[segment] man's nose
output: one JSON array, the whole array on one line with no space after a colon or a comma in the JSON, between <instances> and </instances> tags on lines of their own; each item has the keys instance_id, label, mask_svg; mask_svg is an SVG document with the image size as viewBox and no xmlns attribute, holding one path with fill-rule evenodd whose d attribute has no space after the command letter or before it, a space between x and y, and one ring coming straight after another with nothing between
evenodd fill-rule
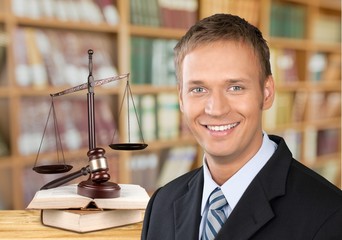
<instances>
[{"instance_id":1,"label":"man's nose","mask_svg":"<svg viewBox=\"0 0 342 240\"><path fill-rule=\"evenodd\" d=\"M220 116L229 112L230 110L230 105L229 100L222 91L218 91L210 94L210 96L207 101L206 104L205 109L205 113L212 116Z\"/></svg>"}]
</instances>

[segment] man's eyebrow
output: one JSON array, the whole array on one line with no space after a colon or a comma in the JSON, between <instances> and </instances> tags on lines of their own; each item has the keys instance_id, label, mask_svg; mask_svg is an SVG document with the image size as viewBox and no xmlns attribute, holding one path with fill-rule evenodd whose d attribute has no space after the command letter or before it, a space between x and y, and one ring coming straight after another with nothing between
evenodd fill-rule
<instances>
[{"instance_id":1,"label":"man's eyebrow","mask_svg":"<svg viewBox=\"0 0 342 240\"><path fill-rule=\"evenodd\" d=\"M199 85L205 83L201 80L192 80L188 81L189 85Z\"/></svg>"},{"instance_id":2,"label":"man's eyebrow","mask_svg":"<svg viewBox=\"0 0 342 240\"><path fill-rule=\"evenodd\" d=\"M228 78L223 81L227 84L231 84L244 83L248 80L241 78ZM195 80L189 80L187 85L191 85L189 86L196 85L200 85L207 84L209 83L201 80L193 79Z\"/></svg>"},{"instance_id":3,"label":"man's eyebrow","mask_svg":"<svg viewBox=\"0 0 342 240\"><path fill-rule=\"evenodd\" d=\"M229 78L231 79L226 79L226 82L231 84L231 83L235 84L236 83L246 82L246 79L240 78Z\"/></svg>"}]
</instances>

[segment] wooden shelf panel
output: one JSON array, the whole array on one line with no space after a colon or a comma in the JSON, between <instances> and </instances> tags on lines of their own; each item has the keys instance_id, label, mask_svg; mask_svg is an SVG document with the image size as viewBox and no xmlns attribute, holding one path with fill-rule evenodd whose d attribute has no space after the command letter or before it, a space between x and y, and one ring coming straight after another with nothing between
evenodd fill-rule
<instances>
[{"instance_id":1,"label":"wooden shelf panel","mask_svg":"<svg viewBox=\"0 0 342 240\"><path fill-rule=\"evenodd\" d=\"M269 42L272 47L279 48L289 48L297 50L314 51L320 51L336 53L340 53L341 51L341 44L339 43L327 43L313 42L312 40L302 39L283 38L277 37L270 37L270 38Z\"/></svg>"},{"instance_id":2,"label":"wooden shelf panel","mask_svg":"<svg viewBox=\"0 0 342 240\"><path fill-rule=\"evenodd\" d=\"M70 88L70 86L60 87L53 87L49 86L51 87L38 88L30 87L24 88L20 88L12 89L12 94L18 96L44 96L49 97L50 95L51 94L62 91L66 89ZM120 93L120 89L117 87L99 87L95 89L95 93L99 95L116 95ZM67 96L77 96L84 95L88 92L85 89L84 91L80 91L73 93L72 93ZM3 90L4 93L5 89L1 90L1 87L0 89L0 97Z\"/></svg>"},{"instance_id":3,"label":"wooden shelf panel","mask_svg":"<svg viewBox=\"0 0 342 240\"><path fill-rule=\"evenodd\" d=\"M339 11L341 11L341 1L339 0L318 0L318 5L319 7L323 7L329 9Z\"/></svg>"},{"instance_id":4,"label":"wooden shelf panel","mask_svg":"<svg viewBox=\"0 0 342 240\"><path fill-rule=\"evenodd\" d=\"M118 31L118 26L112 26L105 23L93 24L95 23L77 22L70 22L64 21L66 22L50 19L42 19L20 18L15 18L15 21L17 25L21 26L32 27L49 28L67 30L77 30L94 32L109 33L117 33Z\"/></svg>"},{"instance_id":5,"label":"wooden shelf panel","mask_svg":"<svg viewBox=\"0 0 342 240\"><path fill-rule=\"evenodd\" d=\"M299 122L295 122L284 124L279 125L274 128L267 128L267 126L264 127L266 127L266 131L277 132L282 132L288 129L292 129L297 131L302 132L308 127L313 127L319 129L327 129L334 128L341 129L341 118L337 118L333 119L324 119L314 120Z\"/></svg>"},{"instance_id":6,"label":"wooden shelf panel","mask_svg":"<svg viewBox=\"0 0 342 240\"><path fill-rule=\"evenodd\" d=\"M134 36L140 36L156 38L174 39L178 39L184 35L185 31L186 30L176 29L171 29L161 28L155 27L141 26L130 25L129 30L130 34Z\"/></svg>"},{"instance_id":7,"label":"wooden shelf panel","mask_svg":"<svg viewBox=\"0 0 342 240\"><path fill-rule=\"evenodd\" d=\"M316 82L318 83L307 81L301 81L289 83L281 83L283 82L276 83L276 87L278 91L282 92L283 91L294 91L292 92L301 91L306 91L310 92L317 91L340 91L341 89L341 82L337 81L326 81L326 82L322 80L321 82Z\"/></svg>"},{"instance_id":8,"label":"wooden shelf panel","mask_svg":"<svg viewBox=\"0 0 342 240\"><path fill-rule=\"evenodd\" d=\"M156 94L162 92L172 92L177 93L177 90L175 86L160 86L142 85L132 85L131 87L133 95L134 94Z\"/></svg>"}]
</instances>

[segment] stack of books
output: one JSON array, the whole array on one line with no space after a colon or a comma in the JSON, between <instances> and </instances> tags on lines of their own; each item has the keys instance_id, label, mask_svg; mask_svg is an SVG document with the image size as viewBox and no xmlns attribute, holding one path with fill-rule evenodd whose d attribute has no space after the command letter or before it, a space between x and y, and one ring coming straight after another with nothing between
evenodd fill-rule
<instances>
[{"instance_id":1,"label":"stack of books","mask_svg":"<svg viewBox=\"0 0 342 240\"><path fill-rule=\"evenodd\" d=\"M77 194L77 184L72 184L51 189L41 190L37 192L26 209L36 209L41 210L41 221L44 225L81 233L100 230L141 222L143 219L145 209L149 200L149 196L144 188L133 184L119 184L121 188L120 193L120 197L116 198L102 198L94 199Z\"/></svg>"}]
</instances>

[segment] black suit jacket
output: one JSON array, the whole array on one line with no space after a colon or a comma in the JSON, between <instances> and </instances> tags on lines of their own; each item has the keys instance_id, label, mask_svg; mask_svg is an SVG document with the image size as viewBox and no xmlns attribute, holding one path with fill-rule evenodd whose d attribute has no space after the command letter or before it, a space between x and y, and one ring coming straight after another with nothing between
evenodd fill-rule
<instances>
[{"instance_id":1,"label":"black suit jacket","mask_svg":"<svg viewBox=\"0 0 342 240\"><path fill-rule=\"evenodd\" d=\"M249 239L262 240L306 240L310 239L321 240L342 240L342 191L317 174L294 159L286 144L282 138L274 136L269 137L278 144L278 148L271 158L250 184L222 228L216 239L239 240ZM142 240L166 240L170 239L187 240L197 240L198 236L201 217L200 213L203 184L203 171L202 167L186 174L174 180L155 192L151 198L147 208L143 225Z\"/></svg>"}]
</instances>

